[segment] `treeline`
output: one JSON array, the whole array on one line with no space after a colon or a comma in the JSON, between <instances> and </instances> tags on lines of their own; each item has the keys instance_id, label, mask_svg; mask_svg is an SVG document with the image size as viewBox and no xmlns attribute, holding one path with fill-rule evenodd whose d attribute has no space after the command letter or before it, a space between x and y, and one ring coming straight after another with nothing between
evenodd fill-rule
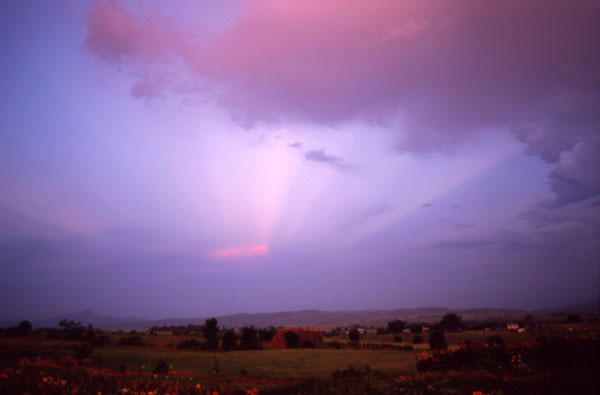
<instances>
[{"instance_id":1,"label":"treeline","mask_svg":"<svg viewBox=\"0 0 600 395\"><path fill-rule=\"evenodd\" d=\"M245 326L238 330L233 329L219 328L217 318L211 318L206 320L204 325L198 326L187 325L184 329L175 327L176 329L171 331L174 335L185 334L189 335L194 334L202 336L202 340L192 338L181 341L176 347L180 349L197 350L212 350L221 349L225 351L238 350L254 350L263 348L263 342L270 342L277 332L276 328L272 327L266 328L256 328L253 326ZM173 329L173 327L152 327L151 332L169 329Z\"/></svg>"}]
</instances>

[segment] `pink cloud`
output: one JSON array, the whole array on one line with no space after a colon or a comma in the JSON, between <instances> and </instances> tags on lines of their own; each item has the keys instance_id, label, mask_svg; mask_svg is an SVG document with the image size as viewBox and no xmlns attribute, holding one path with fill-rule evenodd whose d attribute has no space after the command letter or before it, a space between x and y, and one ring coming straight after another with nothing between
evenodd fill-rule
<instances>
[{"instance_id":1,"label":"pink cloud","mask_svg":"<svg viewBox=\"0 0 600 395\"><path fill-rule=\"evenodd\" d=\"M406 150L419 151L441 148L460 141L482 128L498 126L517 126L526 121L545 116L545 108L553 95L589 89L591 75L595 76L600 65L597 47L597 20L600 10L581 4L552 3L539 8L528 3L452 2L442 4L425 2L337 2L304 1L300 2L249 2L234 25L219 34L208 36L178 28L171 17L156 15L139 17L112 3L97 5L87 18L88 35L85 45L106 62L129 62L144 76L160 73L162 59L170 55L183 66L179 75L187 75L199 86L212 88L211 95L244 121L289 119L330 124L360 118L388 124L402 118L401 147ZM145 98L147 91L138 85L131 92Z\"/></svg>"},{"instance_id":2,"label":"pink cloud","mask_svg":"<svg viewBox=\"0 0 600 395\"><path fill-rule=\"evenodd\" d=\"M215 251L212 255L213 257L221 259L246 258L258 256L263 256L268 255L269 251L269 246L266 244L260 244L256 245L252 244L245 244L247 245L232 247Z\"/></svg>"}]
</instances>

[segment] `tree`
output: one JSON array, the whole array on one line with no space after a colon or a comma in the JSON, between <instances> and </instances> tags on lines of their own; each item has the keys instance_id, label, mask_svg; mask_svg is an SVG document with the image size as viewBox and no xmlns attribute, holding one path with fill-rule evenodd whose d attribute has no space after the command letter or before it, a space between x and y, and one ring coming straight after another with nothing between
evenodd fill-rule
<instances>
[{"instance_id":1,"label":"tree","mask_svg":"<svg viewBox=\"0 0 600 395\"><path fill-rule=\"evenodd\" d=\"M348 331L348 337L351 342L355 343L359 342L360 338L360 333L357 328L353 328Z\"/></svg>"},{"instance_id":2,"label":"tree","mask_svg":"<svg viewBox=\"0 0 600 395\"><path fill-rule=\"evenodd\" d=\"M32 329L32 325L29 321L25 320L26 321L21 321L18 326L18 331L21 336L25 336L31 333Z\"/></svg>"},{"instance_id":3,"label":"tree","mask_svg":"<svg viewBox=\"0 0 600 395\"><path fill-rule=\"evenodd\" d=\"M284 334L284 339L286 346L286 348L290 349L294 348L298 348L300 344L300 336L296 333L292 331L286 331Z\"/></svg>"},{"instance_id":4,"label":"tree","mask_svg":"<svg viewBox=\"0 0 600 395\"><path fill-rule=\"evenodd\" d=\"M234 350L237 346L238 335L236 334L234 330L230 329L225 332L223 336L222 343L222 349L225 351L229 351Z\"/></svg>"},{"instance_id":5,"label":"tree","mask_svg":"<svg viewBox=\"0 0 600 395\"><path fill-rule=\"evenodd\" d=\"M155 374L161 375L165 375L169 373L169 369L168 365L164 360L160 359L157 363L157 364L153 372Z\"/></svg>"},{"instance_id":6,"label":"tree","mask_svg":"<svg viewBox=\"0 0 600 395\"><path fill-rule=\"evenodd\" d=\"M570 314L566 317L565 322L566 323L579 323L583 322L583 321L582 317L578 314Z\"/></svg>"},{"instance_id":7,"label":"tree","mask_svg":"<svg viewBox=\"0 0 600 395\"><path fill-rule=\"evenodd\" d=\"M214 318L207 319L203 328L204 338L205 336L206 344L207 348L214 349L218 348L218 334L219 332L217 319L213 317Z\"/></svg>"},{"instance_id":8,"label":"tree","mask_svg":"<svg viewBox=\"0 0 600 395\"><path fill-rule=\"evenodd\" d=\"M388 321L387 328L388 333L395 333L402 332L404 328L405 330L406 324L407 323L401 320L394 320L389 322Z\"/></svg>"},{"instance_id":9,"label":"tree","mask_svg":"<svg viewBox=\"0 0 600 395\"><path fill-rule=\"evenodd\" d=\"M277 332L275 328L274 327L271 327L267 328L262 328L258 330L258 334L261 341L263 342L267 342L271 341L276 334Z\"/></svg>"},{"instance_id":10,"label":"tree","mask_svg":"<svg viewBox=\"0 0 600 395\"><path fill-rule=\"evenodd\" d=\"M409 328L411 333L416 334L421 334L423 330L422 329L422 325L418 324L413 324L412 326L411 324Z\"/></svg>"},{"instance_id":11,"label":"tree","mask_svg":"<svg viewBox=\"0 0 600 395\"><path fill-rule=\"evenodd\" d=\"M446 313L442 318L440 325L443 329L447 330L452 331L460 329L462 325L461 318L461 317L454 313Z\"/></svg>"},{"instance_id":12,"label":"tree","mask_svg":"<svg viewBox=\"0 0 600 395\"><path fill-rule=\"evenodd\" d=\"M441 327L437 327L432 330L430 334L429 340L430 350L443 350L447 349L447 345L445 340L444 329Z\"/></svg>"},{"instance_id":13,"label":"tree","mask_svg":"<svg viewBox=\"0 0 600 395\"><path fill-rule=\"evenodd\" d=\"M241 335L241 347L244 349L260 349L261 347L258 336L258 331L252 326L248 327L243 327L241 330L242 334Z\"/></svg>"}]
</instances>

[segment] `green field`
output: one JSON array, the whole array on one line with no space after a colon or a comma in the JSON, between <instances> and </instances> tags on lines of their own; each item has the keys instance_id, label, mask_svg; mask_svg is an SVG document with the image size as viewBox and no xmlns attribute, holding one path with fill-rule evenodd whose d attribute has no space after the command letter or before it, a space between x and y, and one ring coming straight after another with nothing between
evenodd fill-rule
<instances>
[{"instance_id":1,"label":"green field","mask_svg":"<svg viewBox=\"0 0 600 395\"><path fill-rule=\"evenodd\" d=\"M165 350L145 348L103 347L95 349L92 356L95 366L113 369L117 369L123 364L130 370L140 370L153 368L160 358L172 366L172 370L182 370L210 374L214 374L216 360L219 370L217 374L227 376L238 376L243 373L253 376L275 378L300 378L329 376L332 371L349 367L362 367L366 365L392 375L413 373L416 369L415 359L412 352L380 350L376 351L344 349L340 350L322 349L267 350L218 352Z\"/></svg>"}]
</instances>

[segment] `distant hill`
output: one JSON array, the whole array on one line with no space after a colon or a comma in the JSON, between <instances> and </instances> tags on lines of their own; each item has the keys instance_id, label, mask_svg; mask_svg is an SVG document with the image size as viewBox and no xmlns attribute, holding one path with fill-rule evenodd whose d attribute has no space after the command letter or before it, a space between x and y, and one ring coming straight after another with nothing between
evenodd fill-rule
<instances>
[{"instance_id":1,"label":"distant hill","mask_svg":"<svg viewBox=\"0 0 600 395\"><path fill-rule=\"evenodd\" d=\"M488 321L509 321L522 319L524 315L531 314L543 317L550 317L559 314L577 313L582 314L598 314L598 302L592 302L581 304L532 311L515 309L488 308L454 309L439 307L403 308L388 310L340 311L324 311L313 309L307 310L264 313L245 313L216 316L220 327L237 327L253 325L259 327L273 326L278 327L285 327L289 326L322 328L341 327L357 324L364 326L385 326L390 320L399 319L409 322L433 323L439 321L445 313L454 312L460 316L465 322ZM58 327L58 322L64 319L78 321L85 325L91 323L95 328L106 329L141 330L156 326L186 325L190 324L197 325L203 324L208 317L170 318L155 320L146 320L136 317L115 317L99 315L89 310L80 312L63 314L46 319L32 321L33 327ZM0 327L5 327L19 324L16 322L1 322Z\"/></svg>"},{"instance_id":2,"label":"distant hill","mask_svg":"<svg viewBox=\"0 0 600 395\"><path fill-rule=\"evenodd\" d=\"M80 312L60 314L46 319L35 320L31 321L34 328L43 327L58 327L58 324L61 320L66 319L81 322L82 325L86 326L91 323L95 327L105 329L116 327L130 323L136 323L136 327L142 327L146 321L141 318L132 316L124 318L100 315L89 310L85 310Z\"/></svg>"}]
</instances>

